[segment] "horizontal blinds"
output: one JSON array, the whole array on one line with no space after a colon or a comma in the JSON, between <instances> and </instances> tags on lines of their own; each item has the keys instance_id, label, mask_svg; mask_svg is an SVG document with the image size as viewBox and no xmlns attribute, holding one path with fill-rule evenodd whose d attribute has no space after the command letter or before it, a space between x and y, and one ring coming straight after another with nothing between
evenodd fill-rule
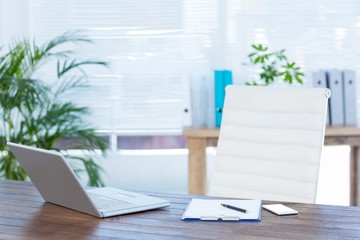
<instances>
[{"instance_id":1,"label":"horizontal blinds","mask_svg":"<svg viewBox=\"0 0 360 240\"><path fill-rule=\"evenodd\" d=\"M357 59L360 53L359 41L360 31L360 0L331 0L297 1L291 2L284 0L273 1L269 0L180 0L176 1L160 0L79 0L75 1L69 0L32 0L28 1L16 0L10 1L0 0L0 41L1 45L14 36L31 34L39 42L44 42L68 30L82 30L93 40L95 44L75 46L79 57L105 60L110 63L110 69L94 68L86 69L89 76L91 87L66 96L92 109L91 121L100 130L118 132L155 132L182 129L183 98L182 79L194 72L212 69L229 69L233 71L234 83L242 83L253 80L258 76L257 70L249 64L247 56L253 43L264 43L274 50L286 49L287 56L298 63L306 71L305 84L311 86L311 72L324 68L349 68L358 71L360 63ZM54 70L45 68L42 73L51 81Z\"/></svg>"},{"instance_id":2,"label":"horizontal blinds","mask_svg":"<svg viewBox=\"0 0 360 240\"><path fill-rule=\"evenodd\" d=\"M293 1L279 0L275 1L265 0L252 1L248 0L227 0L227 48L229 68L235 69L237 81L243 82L256 78L256 71L248 63L247 55L251 50L251 44L256 43L266 44L273 50L286 49L287 56L302 66L306 74L306 85L312 85L311 73L319 69L330 68L348 68L356 70L360 69L360 63L357 59L360 52L359 41L357 41L360 35L360 1L354 0L346 0L342 1L332 0L300 1Z\"/></svg>"},{"instance_id":3,"label":"horizontal blinds","mask_svg":"<svg viewBox=\"0 0 360 240\"><path fill-rule=\"evenodd\" d=\"M92 87L78 91L73 95L73 99L86 106L91 106L93 114L91 120L101 130L119 131L140 130L147 132L152 131L182 129L183 94L182 79L185 74L195 68L209 64L208 60L211 53L210 49L213 45L212 36L216 30L216 1L197 1L196 5L188 1L168 1L164 0L150 1L137 0L119 1L106 0L102 1L73 1L69 0L55 1L34 0L32 6L32 31L34 36L41 41L45 40L69 30L83 30L96 44L79 46L77 50L82 58L95 58L110 62L110 69L87 69Z\"/></svg>"},{"instance_id":4,"label":"horizontal blinds","mask_svg":"<svg viewBox=\"0 0 360 240\"><path fill-rule=\"evenodd\" d=\"M29 1L15 0L7 1L9 0L0 0L0 47L3 47L9 45L9 43L15 39L20 39L29 35L30 31L30 24L29 22L30 16L29 5L30 7Z\"/></svg>"}]
</instances>

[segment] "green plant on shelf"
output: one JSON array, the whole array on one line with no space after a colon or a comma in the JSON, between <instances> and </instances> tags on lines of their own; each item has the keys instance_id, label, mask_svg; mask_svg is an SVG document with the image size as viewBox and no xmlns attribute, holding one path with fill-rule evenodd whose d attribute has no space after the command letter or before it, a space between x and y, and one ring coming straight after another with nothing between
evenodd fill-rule
<instances>
[{"instance_id":1,"label":"green plant on shelf","mask_svg":"<svg viewBox=\"0 0 360 240\"><path fill-rule=\"evenodd\" d=\"M292 84L295 82L299 84L303 84L303 80L304 74L299 66L295 62L289 61L287 56L285 54L285 48L279 51L271 52L268 47L261 44L253 44L252 47L253 51L248 56L252 64L259 67L260 71L259 75L259 79L251 82L246 82L247 85L270 85L280 80L288 84Z\"/></svg>"}]
</instances>

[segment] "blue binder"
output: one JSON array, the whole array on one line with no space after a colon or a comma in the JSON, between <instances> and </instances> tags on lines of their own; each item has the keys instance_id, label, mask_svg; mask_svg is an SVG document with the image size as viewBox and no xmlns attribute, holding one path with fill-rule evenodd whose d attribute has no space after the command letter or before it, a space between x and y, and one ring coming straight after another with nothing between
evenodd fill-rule
<instances>
[{"instance_id":1,"label":"blue binder","mask_svg":"<svg viewBox=\"0 0 360 240\"><path fill-rule=\"evenodd\" d=\"M215 83L215 88L214 86L215 92L215 117L216 127L220 127L221 123L223 107L224 106L225 92L225 87L228 85L232 84L232 72L228 70L215 70L214 73L215 79L214 77Z\"/></svg>"}]
</instances>

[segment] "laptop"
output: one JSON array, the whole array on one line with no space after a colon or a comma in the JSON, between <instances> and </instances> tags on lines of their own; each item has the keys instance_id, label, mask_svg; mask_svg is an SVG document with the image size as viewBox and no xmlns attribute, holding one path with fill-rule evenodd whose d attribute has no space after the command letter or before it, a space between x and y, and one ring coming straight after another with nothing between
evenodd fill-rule
<instances>
[{"instance_id":1,"label":"laptop","mask_svg":"<svg viewBox=\"0 0 360 240\"><path fill-rule=\"evenodd\" d=\"M131 213L153 209L165 207L170 205L169 201L158 198L132 192L125 191L110 187L96 188L85 189L81 184L73 171L60 152L46 150L10 142L6 144L27 173L33 183L45 201L75 210L101 218Z\"/></svg>"}]
</instances>

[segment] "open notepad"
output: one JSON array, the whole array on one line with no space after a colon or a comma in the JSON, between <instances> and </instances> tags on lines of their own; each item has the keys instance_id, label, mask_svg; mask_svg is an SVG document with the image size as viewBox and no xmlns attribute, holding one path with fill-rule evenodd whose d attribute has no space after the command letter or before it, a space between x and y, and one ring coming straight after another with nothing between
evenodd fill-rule
<instances>
[{"instance_id":1,"label":"open notepad","mask_svg":"<svg viewBox=\"0 0 360 240\"><path fill-rule=\"evenodd\" d=\"M198 220L203 221L261 221L261 200L243 200L215 199L217 200L209 199L192 199L188 205L181 219L185 221L194 221ZM243 209L247 210L247 214L239 211L224 207L220 204L226 204Z\"/></svg>"}]
</instances>

